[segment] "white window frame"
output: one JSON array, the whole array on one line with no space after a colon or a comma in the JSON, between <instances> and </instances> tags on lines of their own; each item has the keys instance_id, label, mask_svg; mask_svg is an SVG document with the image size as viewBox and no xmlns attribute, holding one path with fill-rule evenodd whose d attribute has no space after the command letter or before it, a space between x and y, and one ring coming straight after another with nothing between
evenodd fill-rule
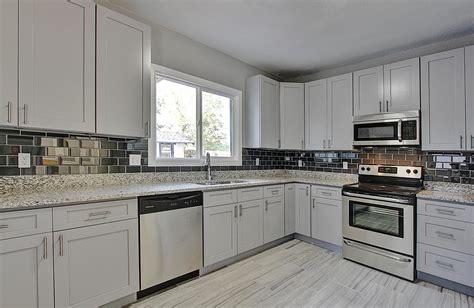
<instances>
[{"instance_id":1,"label":"white window frame","mask_svg":"<svg viewBox=\"0 0 474 308\"><path fill-rule=\"evenodd\" d=\"M198 87L198 100L197 113L201 114L201 95L199 90L225 96L231 98L233 108L231 113L232 117L231 143L232 157L211 157L212 165L221 166L238 166L242 165L242 91L238 90L213 82L168 68L154 64L152 64L152 77L151 122L151 134L148 143L149 154L148 161L148 166L202 166L205 162L205 156L202 155L202 144L196 144L196 148L197 158L157 158L156 127L156 77L157 75L183 83ZM197 123L197 133L198 143L202 141L201 134L202 130L201 123Z\"/></svg>"}]
</instances>

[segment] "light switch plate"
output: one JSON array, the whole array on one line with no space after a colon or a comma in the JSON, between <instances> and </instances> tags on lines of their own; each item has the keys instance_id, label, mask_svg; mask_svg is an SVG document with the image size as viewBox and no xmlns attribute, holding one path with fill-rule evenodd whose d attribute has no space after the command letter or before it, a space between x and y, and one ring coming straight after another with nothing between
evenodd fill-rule
<instances>
[{"instance_id":1,"label":"light switch plate","mask_svg":"<svg viewBox=\"0 0 474 308\"><path fill-rule=\"evenodd\" d=\"M343 169L348 169L348 162L343 162Z\"/></svg>"},{"instance_id":2,"label":"light switch plate","mask_svg":"<svg viewBox=\"0 0 474 308\"><path fill-rule=\"evenodd\" d=\"M256 158L256 166L259 166L259 158Z\"/></svg>"},{"instance_id":3,"label":"light switch plate","mask_svg":"<svg viewBox=\"0 0 474 308\"><path fill-rule=\"evenodd\" d=\"M130 154L129 157L129 165L134 166L140 166L141 164L141 154Z\"/></svg>"},{"instance_id":4,"label":"light switch plate","mask_svg":"<svg viewBox=\"0 0 474 308\"><path fill-rule=\"evenodd\" d=\"M303 165L303 164L302 160L298 160L298 167L302 167Z\"/></svg>"},{"instance_id":5,"label":"light switch plate","mask_svg":"<svg viewBox=\"0 0 474 308\"><path fill-rule=\"evenodd\" d=\"M31 158L30 153L19 153L18 156L18 168L30 168L31 166Z\"/></svg>"}]
</instances>

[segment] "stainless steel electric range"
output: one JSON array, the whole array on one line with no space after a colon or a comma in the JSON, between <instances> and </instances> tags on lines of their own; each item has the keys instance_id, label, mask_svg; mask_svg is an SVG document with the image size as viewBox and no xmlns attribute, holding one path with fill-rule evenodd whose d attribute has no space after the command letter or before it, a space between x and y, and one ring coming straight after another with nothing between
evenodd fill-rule
<instances>
[{"instance_id":1,"label":"stainless steel electric range","mask_svg":"<svg viewBox=\"0 0 474 308\"><path fill-rule=\"evenodd\" d=\"M359 165L359 183L343 186L343 257L350 260L363 264L411 281L415 281L415 242L416 194L423 188L422 167L375 165Z\"/></svg>"}]
</instances>

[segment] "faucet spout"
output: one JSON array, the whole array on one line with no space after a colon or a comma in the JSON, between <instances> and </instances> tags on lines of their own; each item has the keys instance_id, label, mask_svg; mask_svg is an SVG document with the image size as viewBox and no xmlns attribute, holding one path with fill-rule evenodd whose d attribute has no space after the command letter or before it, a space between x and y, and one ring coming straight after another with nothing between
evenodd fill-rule
<instances>
[{"instance_id":1,"label":"faucet spout","mask_svg":"<svg viewBox=\"0 0 474 308\"><path fill-rule=\"evenodd\" d=\"M211 157L209 152L207 152L206 155L206 164L207 168L206 179L207 181L211 181L212 180L211 165Z\"/></svg>"}]
</instances>

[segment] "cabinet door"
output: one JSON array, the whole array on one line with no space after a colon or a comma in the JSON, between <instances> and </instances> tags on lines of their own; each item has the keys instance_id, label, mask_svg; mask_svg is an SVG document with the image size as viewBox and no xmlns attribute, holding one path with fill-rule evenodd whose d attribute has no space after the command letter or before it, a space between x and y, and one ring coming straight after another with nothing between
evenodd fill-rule
<instances>
[{"instance_id":1,"label":"cabinet door","mask_svg":"<svg viewBox=\"0 0 474 308\"><path fill-rule=\"evenodd\" d=\"M312 197L312 211L311 216L312 220L311 229L311 237L323 241L336 245L342 246L342 205L340 200L335 200L319 198Z\"/></svg>"},{"instance_id":2,"label":"cabinet door","mask_svg":"<svg viewBox=\"0 0 474 308\"><path fill-rule=\"evenodd\" d=\"M17 98L18 85L17 81L18 75L18 0L2 0L0 3L0 125L5 126L14 126L18 125L17 110L18 112L18 96Z\"/></svg>"},{"instance_id":3,"label":"cabinet door","mask_svg":"<svg viewBox=\"0 0 474 308\"><path fill-rule=\"evenodd\" d=\"M19 124L23 127L66 130L84 132L95 132L95 2L87 0L53 0L43 1L19 0L19 101L20 107Z\"/></svg>"},{"instance_id":4,"label":"cabinet door","mask_svg":"<svg viewBox=\"0 0 474 308\"><path fill-rule=\"evenodd\" d=\"M264 224L263 222L264 230L264 243L268 243L275 240L283 237L285 232L284 228L285 224L284 216L285 204L285 196L281 196L277 197L269 198L265 199L264 218Z\"/></svg>"},{"instance_id":5,"label":"cabinet door","mask_svg":"<svg viewBox=\"0 0 474 308\"><path fill-rule=\"evenodd\" d=\"M310 185L302 184L295 184L295 199L296 233L298 233L307 236L311 236L311 208L310 201L311 203L310 196Z\"/></svg>"},{"instance_id":6,"label":"cabinet door","mask_svg":"<svg viewBox=\"0 0 474 308\"><path fill-rule=\"evenodd\" d=\"M465 61L466 95L466 127L467 133L466 137L467 141L466 148L468 150L474 150L474 45L465 48Z\"/></svg>"},{"instance_id":7,"label":"cabinet door","mask_svg":"<svg viewBox=\"0 0 474 308\"><path fill-rule=\"evenodd\" d=\"M465 106L464 48L462 48L426 56L421 58L421 95L422 99L421 108L422 136L422 150L465 150L465 144L464 140L465 134Z\"/></svg>"},{"instance_id":8,"label":"cabinet door","mask_svg":"<svg viewBox=\"0 0 474 308\"><path fill-rule=\"evenodd\" d=\"M288 235L295 233L296 230L295 227L296 220L295 215L295 184L286 184L285 187L285 209L284 213L285 221L285 236Z\"/></svg>"},{"instance_id":9,"label":"cabinet door","mask_svg":"<svg viewBox=\"0 0 474 308\"><path fill-rule=\"evenodd\" d=\"M280 144L280 126L279 103L279 83L269 78L261 76L260 87L261 102L260 111L260 120L261 148L279 148Z\"/></svg>"},{"instance_id":10,"label":"cabinet door","mask_svg":"<svg viewBox=\"0 0 474 308\"><path fill-rule=\"evenodd\" d=\"M305 84L305 149L312 150L323 150L327 147L326 143L327 136L326 132L327 126L327 79L310 82Z\"/></svg>"},{"instance_id":11,"label":"cabinet door","mask_svg":"<svg viewBox=\"0 0 474 308\"><path fill-rule=\"evenodd\" d=\"M419 62L419 58L416 58L394 63L384 66L384 104L385 112L400 112L420 109L420 85Z\"/></svg>"},{"instance_id":12,"label":"cabinet door","mask_svg":"<svg viewBox=\"0 0 474 308\"><path fill-rule=\"evenodd\" d=\"M327 145L330 150L352 150L353 136L352 111L352 73L351 73L327 79L328 113L327 133L328 137Z\"/></svg>"},{"instance_id":13,"label":"cabinet door","mask_svg":"<svg viewBox=\"0 0 474 308\"><path fill-rule=\"evenodd\" d=\"M54 306L53 277L52 233L46 233L37 235L22 237L0 241L0 307L40 307L48 308Z\"/></svg>"},{"instance_id":14,"label":"cabinet door","mask_svg":"<svg viewBox=\"0 0 474 308\"><path fill-rule=\"evenodd\" d=\"M237 255L237 239L238 205L234 204L230 204L228 205L224 205L206 208L204 208L204 214L203 218L204 222L204 267L226 259L233 256Z\"/></svg>"},{"instance_id":15,"label":"cabinet door","mask_svg":"<svg viewBox=\"0 0 474 308\"><path fill-rule=\"evenodd\" d=\"M382 102L383 100L383 66L376 67L354 72L353 74L354 96L354 115L358 116L359 115L375 114L383 112L384 110Z\"/></svg>"},{"instance_id":16,"label":"cabinet door","mask_svg":"<svg viewBox=\"0 0 474 308\"><path fill-rule=\"evenodd\" d=\"M283 149L304 149L304 83L280 83L280 125L281 147Z\"/></svg>"},{"instance_id":17,"label":"cabinet door","mask_svg":"<svg viewBox=\"0 0 474 308\"><path fill-rule=\"evenodd\" d=\"M110 10L101 6L97 6L97 133L114 135L142 137L148 135L150 117L149 110L150 106L151 62L150 36L151 31L149 27L130 18Z\"/></svg>"},{"instance_id":18,"label":"cabinet door","mask_svg":"<svg viewBox=\"0 0 474 308\"><path fill-rule=\"evenodd\" d=\"M263 219L263 199L239 203L238 235L238 253L242 253L244 252L263 245L264 240L263 237L263 227L264 223Z\"/></svg>"},{"instance_id":19,"label":"cabinet door","mask_svg":"<svg viewBox=\"0 0 474 308\"><path fill-rule=\"evenodd\" d=\"M95 307L134 293L139 290L138 223L136 219L94 226L72 229L54 233L54 256L55 306L60 307Z\"/></svg>"}]
</instances>

